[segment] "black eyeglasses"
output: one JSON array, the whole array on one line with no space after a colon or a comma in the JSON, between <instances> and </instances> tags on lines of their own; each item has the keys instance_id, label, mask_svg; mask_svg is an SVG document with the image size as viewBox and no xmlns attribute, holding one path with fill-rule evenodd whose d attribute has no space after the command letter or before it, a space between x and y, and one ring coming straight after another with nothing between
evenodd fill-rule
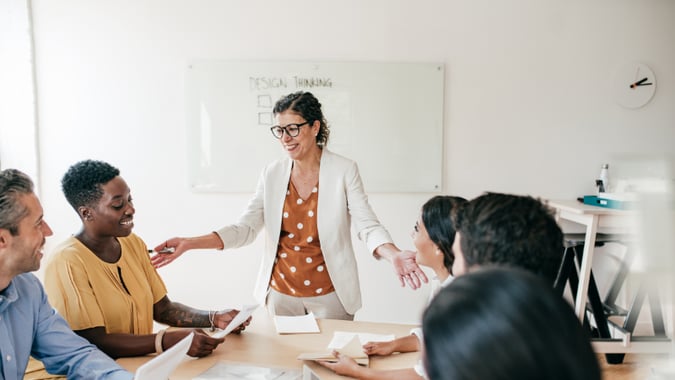
<instances>
[{"instance_id":1,"label":"black eyeglasses","mask_svg":"<svg viewBox=\"0 0 675 380\"><path fill-rule=\"evenodd\" d=\"M310 123L307 120L303 123L299 123L289 124L283 127L279 126L272 126L270 129L274 137L278 139L282 138L284 131L289 137L294 137L298 136L300 131L300 127L301 127Z\"/></svg>"}]
</instances>

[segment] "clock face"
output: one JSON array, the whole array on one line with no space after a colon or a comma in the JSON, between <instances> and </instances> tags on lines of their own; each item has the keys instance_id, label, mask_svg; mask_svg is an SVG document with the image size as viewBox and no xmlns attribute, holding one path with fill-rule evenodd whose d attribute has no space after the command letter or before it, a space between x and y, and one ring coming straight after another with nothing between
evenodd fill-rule
<instances>
[{"instance_id":1,"label":"clock face","mask_svg":"<svg viewBox=\"0 0 675 380\"><path fill-rule=\"evenodd\" d=\"M655 93L656 85L656 79L652 70L646 65L642 63L629 63L619 67L615 73L613 80L613 88L614 100L620 105L624 107L633 109L642 107L650 101Z\"/></svg>"}]
</instances>

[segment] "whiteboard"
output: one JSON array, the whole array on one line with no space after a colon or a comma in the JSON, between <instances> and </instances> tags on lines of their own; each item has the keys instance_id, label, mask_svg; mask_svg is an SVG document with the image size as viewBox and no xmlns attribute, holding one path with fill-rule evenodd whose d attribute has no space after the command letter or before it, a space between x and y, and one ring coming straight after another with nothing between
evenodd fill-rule
<instances>
[{"instance_id":1,"label":"whiteboard","mask_svg":"<svg viewBox=\"0 0 675 380\"><path fill-rule=\"evenodd\" d=\"M252 192L263 168L269 163L285 155L278 140L269 131L274 122L272 107L280 97L296 91L310 91L320 100L330 131L327 149L357 161L366 192L440 192L442 183L443 108L444 69L442 63L306 62L278 61L221 61L207 60L188 63L186 75L186 105L189 182L192 189L198 192Z\"/></svg>"}]
</instances>

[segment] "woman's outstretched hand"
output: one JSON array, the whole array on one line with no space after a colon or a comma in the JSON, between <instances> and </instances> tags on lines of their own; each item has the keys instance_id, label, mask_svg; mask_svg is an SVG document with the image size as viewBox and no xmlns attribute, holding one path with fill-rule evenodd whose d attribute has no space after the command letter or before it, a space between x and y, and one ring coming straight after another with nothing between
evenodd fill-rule
<instances>
[{"instance_id":1,"label":"woman's outstretched hand","mask_svg":"<svg viewBox=\"0 0 675 380\"><path fill-rule=\"evenodd\" d=\"M399 277L402 287L407 283L409 287L414 290L420 288L422 283L427 283L428 279L425 273L418 265L416 261L416 253L412 251L404 250L393 256L392 263Z\"/></svg>"},{"instance_id":2,"label":"woman's outstretched hand","mask_svg":"<svg viewBox=\"0 0 675 380\"><path fill-rule=\"evenodd\" d=\"M414 290L419 288L423 282L427 283L428 279L425 273L418 265L416 261L416 252L405 250L401 250L392 243L384 243L376 248L374 252L375 257L378 258L382 257L385 258L391 262L400 281L402 288L407 283L410 288Z\"/></svg>"},{"instance_id":3,"label":"woman's outstretched hand","mask_svg":"<svg viewBox=\"0 0 675 380\"><path fill-rule=\"evenodd\" d=\"M154 248L155 255L150 258L153 266L157 269L169 264L182 255L188 248L184 246L187 239L175 237L165 241Z\"/></svg>"}]
</instances>

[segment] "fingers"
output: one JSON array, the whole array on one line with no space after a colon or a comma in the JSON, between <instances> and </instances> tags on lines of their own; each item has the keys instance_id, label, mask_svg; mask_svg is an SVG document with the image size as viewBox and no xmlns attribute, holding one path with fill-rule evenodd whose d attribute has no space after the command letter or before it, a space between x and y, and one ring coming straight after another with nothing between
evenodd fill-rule
<instances>
[{"instance_id":1,"label":"fingers","mask_svg":"<svg viewBox=\"0 0 675 380\"><path fill-rule=\"evenodd\" d=\"M428 278L425 273L425 272L421 270L417 270L419 271L416 271L417 275L421 278L424 283L428 283L429 282Z\"/></svg>"},{"instance_id":2,"label":"fingers","mask_svg":"<svg viewBox=\"0 0 675 380\"><path fill-rule=\"evenodd\" d=\"M187 354L194 357L201 357L209 355L217 348L217 346L224 342L225 338L220 338L216 339L208 335L201 329L195 330L195 335L190 349Z\"/></svg>"},{"instance_id":3,"label":"fingers","mask_svg":"<svg viewBox=\"0 0 675 380\"><path fill-rule=\"evenodd\" d=\"M183 250L178 251L178 246L182 243L184 239L180 238L171 238L158 245L152 250L158 253L151 258L151 262L153 266L157 269L167 265L176 259L182 254Z\"/></svg>"},{"instance_id":4,"label":"fingers","mask_svg":"<svg viewBox=\"0 0 675 380\"><path fill-rule=\"evenodd\" d=\"M417 289L420 288L421 284L421 281L417 272L412 272L409 276L414 286L413 289Z\"/></svg>"},{"instance_id":5,"label":"fingers","mask_svg":"<svg viewBox=\"0 0 675 380\"><path fill-rule=\"evenodd\" d=\"M413 279L413 275L409 274L405 276L404 277L407 284L411 289L415 290L419 287L415 282Z\"/></svg>"},{"instance_id":6,"label":"fingers","mask_svg":"<svg viewBox=\"0 0 675 380\"><path fill-rule=\"evenodd\" d=\"M151 260L152 265L157 269L162 267L170 263L170 262L174 260L170 258L169 255L163 254L156 254L150 258Z\"/></svg>"},{"instance_id":7,"label":"fingers","mask_svg":"<svg viewBox=\"0 0 675 380\"><path fill-rule=\"evenodd\" d=\"M375 354L379 347L379 344L376 342L368 342L362 346L364 351L367 355L370 355Z\"/></svg>"},{"instance_id":8,"label":"fingers","mask_svg":"<svg viewBox=\"0 0 675 380\"><path fill-rule=\"evenodd\" d=\"M240 325L233 330L232 333L237 334L239 334L245 330L245 325L243 324L241 325Z\"/></svg>"},{"instance_id":9,"label":"fingers","mask_svg":"<svg viewBox=\"0 0 675 380\"><path fill-rule=\"evenodd\" d=\"M249 316L246 321L245 321L234 330L234 333L239 334L245 330L248 325L250 325L250 323L252 319L253 318Z\"/></svg>"},{"instance_id":10,"label":"fingers","mask_svg":"<svg viewBox=\"0 0 675 380\"><path fill-rule=\"evenodd\" d=\"M320 360L316 360L315 362L322 366L331 370L335 372L335 368L337 365L337 363L335 363L327 361Z\"/></svg>"}]
</instances>

